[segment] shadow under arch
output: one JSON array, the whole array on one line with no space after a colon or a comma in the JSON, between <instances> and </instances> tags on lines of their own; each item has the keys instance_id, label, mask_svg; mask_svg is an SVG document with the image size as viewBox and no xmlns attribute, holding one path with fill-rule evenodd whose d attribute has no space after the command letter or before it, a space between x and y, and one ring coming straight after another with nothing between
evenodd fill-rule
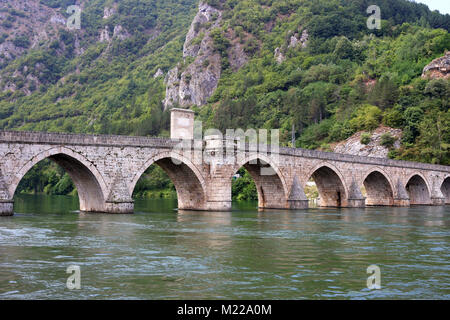
<instances>
[{"instance_id":1,"label":"shadow under arch","mask_svg":"<svg viewBox=\"0 0 450 320\"><path fill-rule=\"evenodd\" d=\"M132 194L140 178L151 165L156 164L164 170L174 184L177 193L178 201L178 209L183 210L207 210L206 199L205 180L200 172L190 160L181 155L171 152L165 152L156 155L151 158L138 170L130 184L129 191ZM174 162L176 161L180 164Z\"/></svg>"},{"instance_id":2,"label":"shadow under arch","mask_svg":"<svg viewBox=\"0 0 450 320\"><path fill-rule=\"evenodd\" d=\"M14 176L11 184L8 189L9 193L13 197L20 182L28 171L39 162L45 159L49 159L62 167L72 180L77 189L80 203L80 211L93 212L105 212L105 193L107 189L103 178L95 166L82 156L68 148L59 147L44 151L35 156L24 165Z\"/></svg>"},{"instance_id":3,"label":"shadow under arch","mask_svg":"<svg viewBox=\"0 0 450 320\"><path fill-rule=\"evenodd\" d=\"M405 188L409 196L411 205L431 205L431 195L430 190L431 190L427 181L423 175L419 173L413 173L408 179Z\"/></svg>"},{"instance_id":4,"label":"shadow under arch","mask_svg":"<svg viewBox=\"0 0 450 320\"><path fill-rule=\"evenodd\" d=\"M366 190L367 195L366 198L366 206L390 206L394 205L394 188L392 182L387 174L380 168L376 167L371 169L363 179L363 184Z\"/></svg>"},{"instance_id":5,"label":"shadow under arch","mask_svg":"<svg viewBox=\"0 0 450 320\"><path fill-rule=\"evenodd\" d=\"M255 183L258 195L258 207L264 209L284 209L288 208L287 194L289 194L287 186L283 176L276 165L267 155L255 154L245 158L239 162L236 166L233 176L243 167L248 171Z\"/></svg>"},{"instance_id":6,"label":"shadow under arch","mask_svg":"<svg viewBox=\"0 0 450 320\"><path fill-rule=\"evenodd\" d=\"M445 198L445 204L450 204L450 176L447 176L444 180L441 186L441 191Z\"/></svg>"},{"instance_id":7,"label":"shadow under arch","mask_svg":"<svg viewBox=\"0 0 450 320\"><path fill-rule=\"evenodd\" d=\"M347 204L348 192L344 182L345 181L342 175L337 168L332 165L325 162L321 163L314 168L308 176L308 180L312 178L315 182L318 190L320 200L318 205L321 207L345 207Z\"/></svg>"}]
</instances>

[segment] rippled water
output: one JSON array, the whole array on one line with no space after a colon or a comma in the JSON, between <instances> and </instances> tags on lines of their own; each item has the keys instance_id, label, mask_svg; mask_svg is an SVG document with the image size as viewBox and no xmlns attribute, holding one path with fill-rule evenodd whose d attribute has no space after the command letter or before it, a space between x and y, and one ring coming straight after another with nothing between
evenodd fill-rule
<instances>
[{"instance_id":1,"label":"rippled water","mask_svg":"<svg viewBox=\"0 0 450 320\"><path fill-rule=\"evenodd\" d=\"M19 196L15 203L16 216L0 218L0 299L287 299L450 299L450 285L450 207L375 208L359 209L316 209L293 211L257 211L255 203L237 205L232 213L190 212L176 212L176 201L137 201L135 215L118 215L86 214L77 212L78 200L70 197ZM67 268L71 265L79 265L81 270L81 290L66 289ZM381 268L381 290L367 290L367 267L374 264Z\"/></svg>"}]
</instances>

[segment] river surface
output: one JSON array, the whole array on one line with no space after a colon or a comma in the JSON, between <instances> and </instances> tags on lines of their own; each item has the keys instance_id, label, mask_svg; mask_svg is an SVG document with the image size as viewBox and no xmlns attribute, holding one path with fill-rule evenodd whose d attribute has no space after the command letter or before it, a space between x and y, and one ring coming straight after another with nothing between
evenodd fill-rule
<instances>
[{"instance_id":1,"label":"river surface","mask_svg":"<svg viewBox=\"0 0 450 320\"><path fill-rule=\"evenodd\" d=\"M315 209L292 211L277 210L258 212L255 203L238 203L230 213L202 212L176 212L176 201L168 200L137 201L135 215L86 214L78 212L78 199L70 197L31 196L19 195L16 199L14 217L0 217L0 299L450 299L450 207L375 208L357 209ZM367 289L367 267L377 264L381 273L381 290ZM80 266L81 289L69 290L66 285L68 276L67 269L71 265Z\"/></svg>"}]
</instances>

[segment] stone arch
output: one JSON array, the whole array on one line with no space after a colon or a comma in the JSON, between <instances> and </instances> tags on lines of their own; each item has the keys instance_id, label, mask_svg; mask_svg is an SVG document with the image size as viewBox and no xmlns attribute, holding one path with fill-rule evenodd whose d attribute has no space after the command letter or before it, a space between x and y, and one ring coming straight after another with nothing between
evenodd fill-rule
<instances>
[{"instance_id":1,"label":"stone arch","mask_svg":"<svg viewBox=\"0 0 450 320\"><path fill-rule=\"evenodd\" d=\"M376 167L368 171L362 182L366 190L367 194L366 201L366 205L371 206L392 206L394 203L394 189L393 184L387 173L380 168Z\"/></svg>"},{"instance_id":2,"label":"stone arch","mask_svg":"<svg viewBox=\"0 0 450 320\"><path fill-rule=\"evenodd\" d=\"M424 176L420 173L412 173L406 181L405 188L409 196L411 205L431 205L431 189L428 182Z\"/></svg>"},{"instance_id":3,"label":"stone arch","mask_svg":"<svg viewBox=\"0 0 450 320\"><path fill-rule=\"evenodd\" d=\"M129 191L132 196L135 186L140 178L151 165L156 164L162 168L173 182L177 192L178 200L178 208L185 210L206 210L206 183L201 173L190 160L179 154L172 152L164 152L156 155L149 159L137 172L129 184ZM175 164L173 160L179 161L179 164Z\"/></svg>"},{"instance_id":4,"label":"stone arch","mask_svg":"<svg viewBox=\"0 0 450 320\"><path fill-rule=\"evenodd\" d=\"M78 191L81 211L94 212L104 212L106 185L102 176L94 165L81 155L68 148L62 147L57 147L41 152L25 163L13 177L12 182L8 189L12 198L20 182L27 172L36 164L45 159L49 159L56 163L64 169L71 178Z\"/></svg>"},{"instance_id":5,"label":"stone arch","mask_svg":"<svg viewBox=\"0 0 450 320\"><path fill-rule=\"evenodd\" d=\"M440 189L445 198L445 204L450 204L450 175L449 175L444 178L444 179Z\"/></svg>"},{"instance_id":6,"label":"stone arch","mask_svg":"<svg viewBox=\"0 0 450 320\"><path fill-rule=\"evenodd\" d=\"M288 208L287 198L289 191L285 180L279 169L270 157L260 154L253 154L246 157L237 164L233 173L233 176L243 166L250 174L255 182L258 195L258 207L270 209L284 209Z\"/></svg>"},{"instance_id":7,"label":"stone arch","mask_svg":"<svg viewBox=\"0 0 450 320\"><path fill-rule=\"evenodd\" d=\"M319 205L323 207L340 207L347 206L348 198L348 191L345 184L345 180L339 170L334 166L326 162L322 162L313 169L308 176L307 181L312 177L317 186L319 194L320 200Z\"/></svg>"}]
</instances>

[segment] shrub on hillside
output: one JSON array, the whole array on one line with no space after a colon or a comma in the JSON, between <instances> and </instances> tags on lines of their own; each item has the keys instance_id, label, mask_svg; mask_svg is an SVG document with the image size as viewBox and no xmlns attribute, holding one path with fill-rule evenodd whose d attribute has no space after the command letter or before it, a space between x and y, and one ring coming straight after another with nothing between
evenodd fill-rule
<instances>
[{"instance_id":1,"label":"shrub on hillside","mask_svg":"<svg viewBox=\"0 0 450 320\"><path fill-rule=\"evenodd\" d=\"M368 144L370 143L371 139L371 135L368 133L363 133L360 140L361 144L369 145Z\"/></svg>"},{"instance_id":2,"label":"shrub on hillside","mask_svg":"<svg viewBox=\"0 0 450 320\"><path fill-rule=\"evenodd\" d=\"M390 133L384 133L381 137L381 145L388 148L392 148L396 140L395 136L394 138Z\"/></svg>"}]
</instances>

